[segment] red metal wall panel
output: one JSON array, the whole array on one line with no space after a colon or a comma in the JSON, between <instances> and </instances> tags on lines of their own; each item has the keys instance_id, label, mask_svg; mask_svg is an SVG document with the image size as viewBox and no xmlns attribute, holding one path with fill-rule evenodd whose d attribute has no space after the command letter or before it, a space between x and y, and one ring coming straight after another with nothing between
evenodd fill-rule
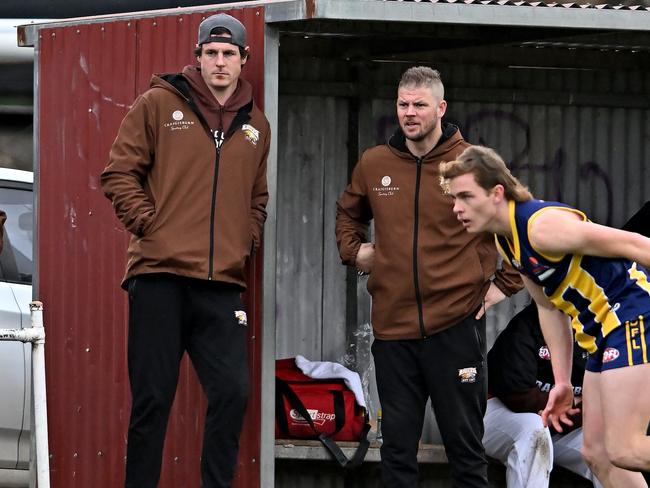
<instances>
[{"instance_id":1,"label":"red metal wall panel","mask_svg":"<svg viewBox=\"0 0 650 488\"><path fill-rule=\"evenodd\" d=\"M99 179L118 126L137 94L146 89L153 72L179 71L184 65L196 62L192 54L199 22L214 11L200 12L179 10L155 17L96 20L60 27L44 28L39 31L38 82L39 153L38 170L38 249L37 253L38 295L45 305L46 347L52 488L114 488L123 485L125 446L130 404L126 366L127 309L125 293L118 287L124 271L125 248L128 236L114 216L109 201L103 197ZM161 488L199 487L199 460L205 402L192 368L185 358L170 424L164 456ZM261 296L261 256L257 256L250 271L249 290L246 295L250 318L251 399L246 419L235 486L248 488L259 485L260 378ZM258 7L227 11L247 25L252 57L242 73L253 85L257 103L261 106L263 94L264 32L263 9Z\"/></svg>"}]
</instances>

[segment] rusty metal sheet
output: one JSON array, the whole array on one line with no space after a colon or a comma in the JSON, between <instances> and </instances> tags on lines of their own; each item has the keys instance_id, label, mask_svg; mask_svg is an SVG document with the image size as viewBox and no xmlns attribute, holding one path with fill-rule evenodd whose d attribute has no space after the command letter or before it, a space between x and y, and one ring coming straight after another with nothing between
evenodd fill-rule
<instances>
[{"instance_id":1,"label":"rusty metal sheet","mask_svg":"<svg viewBox=\"0 0 650 488\"><path fill-rule=\"evenodd\" d=\"M112 488L123 485L126 434L130 405L126 363L127 321L126 295L118 286L124 271L127 234L115 218L109 201L104 198L99 179L119 124L138 93L146 89L152 72L179 71L184 65L196 62L192 53L199 22L217 9L202 11L171 10L155 17L111 19L46 28L38 30L37 185L38 236L37 263L37 295L45 303L46 345L52 484L53 488ZM177 488L199 486L199 461L205 402L192 368L185 359L167 436L161 485ZM259 256L250 273L247 301L252 324L250 350L253 392L250 400L235 486L248 487L259 486L260 372L258 341L261 313L261 260ZM257 102L261 105L263 94L264 35L263 7L227 10L248 27L252 57L242 73L253 85Z\"/></svg>"}]
</instances>

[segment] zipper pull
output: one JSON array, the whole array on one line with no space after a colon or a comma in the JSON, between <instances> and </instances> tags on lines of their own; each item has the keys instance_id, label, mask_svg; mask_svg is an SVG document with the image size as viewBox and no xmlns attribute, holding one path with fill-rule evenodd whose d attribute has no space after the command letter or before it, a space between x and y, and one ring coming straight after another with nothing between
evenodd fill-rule
<instances>
[{"instance_id":1,"label":"zipper pull","mask_svg":"<svg viewBox=\"0 0 650 488\"><path fill-rule=\"evenodd\" d=\"M214 130L213 133L215 144L215 145L218 151L221 147L224 140L224 135L223 131L218 130Z\"/></svg>"}]
</instances>

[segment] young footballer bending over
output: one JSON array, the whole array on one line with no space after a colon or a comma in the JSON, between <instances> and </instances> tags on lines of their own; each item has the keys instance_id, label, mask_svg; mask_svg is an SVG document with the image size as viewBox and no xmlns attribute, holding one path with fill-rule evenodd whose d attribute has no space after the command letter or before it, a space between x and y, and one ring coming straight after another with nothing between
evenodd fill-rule
<instances>
[{"instance_id":1,"label":"young footballer bending over","mask_svg":"<svg viewBox=\"0 0 650 488\"><path fill-rule=\"evenodd\" d=\"M504 258L521 273L525 285L538 306L540 323L551 354L555 383L542 416L545 424L551 423L557 431L562 432L561 424L571 425L573 391L571 387L572 337L569 322L575 330L577 343L589 352L583 387L583 457L606 487L647 487L642 475L636 471L650 471L650 438L646 434L650 413L650 330L645 321L650 315L650 284L648 280L650 265L650 238L589 222L584 213L565 204L538 200L512 175L499 155L488 147L468 147L456 160L440 165L441 183L453 201L453 211L469 233L489 232L495 234L497 246Z\"/></svg>"}]
</instances>

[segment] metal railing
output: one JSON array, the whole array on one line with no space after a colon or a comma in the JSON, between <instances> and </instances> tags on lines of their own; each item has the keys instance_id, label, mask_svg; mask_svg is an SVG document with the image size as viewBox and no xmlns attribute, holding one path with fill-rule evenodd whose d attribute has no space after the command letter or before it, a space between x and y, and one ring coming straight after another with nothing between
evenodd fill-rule
<instances>
[{"instance_id":1,"label":"metal railing","mask_svg":"<svg viewBox=\"0 0 650 488\"><path fill-rule=\"evenodd\" d=\"M30 302L31 327L20 329L0 329L0 341L19 341L25 343L30 342L32 346L32 369L35 435L36 471L38 488L50 488L47 413L45 365L45 332L43 322L43 304L39 301Z\"/></svg>"}]
</instances>

